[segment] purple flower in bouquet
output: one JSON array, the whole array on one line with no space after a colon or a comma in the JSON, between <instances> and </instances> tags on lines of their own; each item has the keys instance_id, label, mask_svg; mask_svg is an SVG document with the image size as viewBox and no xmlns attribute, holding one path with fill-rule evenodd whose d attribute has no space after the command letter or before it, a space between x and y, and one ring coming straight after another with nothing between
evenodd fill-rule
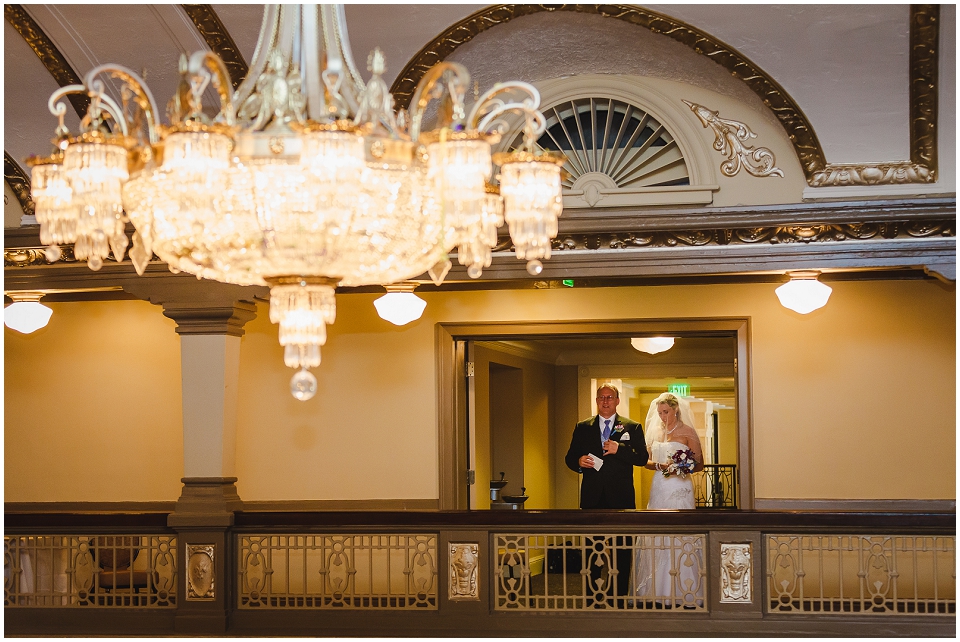
<instances>
[{"instance_id":1,"label":"purple flower in bouquet","mask_svg":"<svg viewBox=\"0 0 960 642\"><path fill-rule=\"evenodd\" d=\"M683 479L687 475L692 473L696 465L693 452L688 449L674 451L671 458L673 463L668 466L663 471L664 476L668 476L671 474L676 474Z\"/></svg>"}]
</instances>

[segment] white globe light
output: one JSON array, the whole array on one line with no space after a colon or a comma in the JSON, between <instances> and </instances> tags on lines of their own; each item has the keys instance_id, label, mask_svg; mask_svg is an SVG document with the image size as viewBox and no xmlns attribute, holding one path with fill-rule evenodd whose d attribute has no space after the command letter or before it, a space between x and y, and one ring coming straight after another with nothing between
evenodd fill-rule
<instances>
[{"instance_id":1,"label":"white globe light","mask_svg":"<svg viewBox=\"0 0 960 642\"><path fill-rule=\"evenodd\" d=\"M832 292L832 288L818 281L816 277L819 273L809 275L805 274L801 275L791 274L791 280L776 289L776 295L783 306L800 314L807 314L825 306Z\"/></svg>"},{"instance_id":2,"label":"white globe light","mask_svg":"<svg viewBox=\"0 0 960 642\"><path fill-rule=\"evenodd\" d=\"M7 327L25 334L29 334L46 326L52 314L52 310L36 301L16 301L4 309L4 322Z\"/></svg>"},{"instance_id":3,"label":"white globe light","mask_svg":"<svg viewBox=\"0 0 960 642\"><path fill-rule=\"evenodd\" d=\"M631 338L631 344L636 350L651 354L655 354L666 351L673 347L675 340L673 337L652 337L648 338Z\"/></svg>"},{"instance_id":4,"label":"white globe light","mask_svg":"<svg viewBox=\"0 0 960 642\"><path fill-rule=\"evenodd\" d=\"M399 292L397 286L388 286L388 293L373 302L380 317L396 325L401 326L420 318L426 306L426 302L415 295L412 291L413 287L408 286Z\"/></svg>"}]
</instances>

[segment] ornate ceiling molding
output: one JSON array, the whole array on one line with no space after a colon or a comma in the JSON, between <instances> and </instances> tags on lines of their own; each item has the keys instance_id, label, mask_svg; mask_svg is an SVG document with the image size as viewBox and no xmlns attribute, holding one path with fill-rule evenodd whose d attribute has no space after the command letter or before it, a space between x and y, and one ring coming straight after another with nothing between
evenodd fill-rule
<instances>
[{"instance_id":1,"label":"ornate ceiling molding","mask_svg":"<svg viewBox=\"0 0 960 642\"><path fill-rule=\"evenodd\" d=\"M21 167L6 151L4 154L4 179L16 196L23 212L27 215L33 215L35 210L35 205L31 197L31 189L30 180L28 176Z\"/></svg>"},{"instance_id":2,"label":"ornate ceiling molding","mask_svg":"<svg viewBox=\"0 0 960 642\"><path fill-rule=\"evenodd\" d=\"M61 87L73 84L82 84L82 81L52 41L26 11L21 4L6 4L4 8L7 21L16 29L35 53L52 76ZM76 94L70 94L68 98L78 115L83 118L86 114L90 101L86 95Z\"/></svg>"},{"instance_id":3,"label":"ornate ceiling molding","mask_svg":"<svg viewBox=\"0 0 960 642\"><path fill-rule=\"evenodd\" d=\"M248 65L232 37L215 11L214 6L207 4L182 4L181 7L194 24L196 28L212 51L224 61L230 76L235 91L249 71Z\"/></svg>"},{"instance_id":4,"label":"ornate ceiling molding","mask_svg":"<svg viewBox=\"0 0 960 642\"><path fill-rule=\"evenodd\" d=\"M940 5L910 5L910 113L911 129L910 133L911 161L935 171L938 166L937 145L939 54Z\"/></svg>"},{"instance_id":5,"label":"ornate ceiling molding","mask_svg":"<svg viewBox=\"0 0 960 642\"><path fill-rule=\"evenodd\" d=\"M398 106L407 107L417 84L429 68L447 58L458 48L484 31L519 17L545 11L569 11L593 14L619 19L671 38L708 57L748 85L777 117L791 140L810 186L867 185L927 183L936 181L937 145L936 134L937 106L939 5L911 5L910 24L911 59L910 116L911 161L850 164L828 164L816 134L800 108L777 82L733 47L685 23L641 7L620 5L521 5L495 5L479 11L450 27L421 49L405 66L391 88Z\"/></svg>"}]
</instances>

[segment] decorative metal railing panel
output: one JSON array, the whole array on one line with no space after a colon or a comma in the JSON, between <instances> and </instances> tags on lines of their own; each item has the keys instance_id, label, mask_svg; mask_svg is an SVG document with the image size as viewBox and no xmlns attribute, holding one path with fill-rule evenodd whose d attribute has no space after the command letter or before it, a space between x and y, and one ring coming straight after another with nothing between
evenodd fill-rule
<instances>
[{"instance_id":1,"label":"decorative metal railing panel","mask_svg":"<svg viewBox=\"0 0 960 642\"><path fill-rule=\"evenodd\" d=\"M766 537L768 592L767 613L853 613L883 615L955 615L956 600L955 589L956 580L955 537L896 536L884 535L770 535Z\"/></svg>"},{"instance_id":2,"label":"decorative metal railing panel","mask_svg":"<svg viewBox=\"0 0 960 642\"><path fill-rule=\"evenodd\" d=\"M437 610L437 534L393 534L319 535L309 534L251 535L245 534L238 537L239 563L239 609L312 609L321 608L350 609Z\"/></svg>"},{"instance_id":3,"label":"decorative metal railing panel","mask_svg":"<svg viewBox=\"0 0 960 642\"><path fill-rule=\"evenodd\" d=\"M591 534L495 534L493 538L496 552L495 581L496 585L495 610L548 611L572 611L594 609L642 611L671 609L683 612L707 612L705 596L707 582L705 534L652 535Z\"/></svg>"},{"instance_id":4,"label":"decorative metal railing panel","mask_svg":"<svg viewBox=\"0 0 960 642\"><path fill-rule=\"evenodd\" d=\"M4 536L4 607L89 607L138 608L175 608L177 603L177 554L176 537L169 535L78 535Z\"/></svg>"},{"instance_id":5,"label":"decorative metal railing panel","mask_svg":"<svg viewBox=\"0 0 960 642\"><path fill-rule=\"evenodd\" d=\"M696 508L737 508L739 492L738 485L738 473L736 465L706 464L703 470L692 475Z\"/></svg>"}]
</instances>

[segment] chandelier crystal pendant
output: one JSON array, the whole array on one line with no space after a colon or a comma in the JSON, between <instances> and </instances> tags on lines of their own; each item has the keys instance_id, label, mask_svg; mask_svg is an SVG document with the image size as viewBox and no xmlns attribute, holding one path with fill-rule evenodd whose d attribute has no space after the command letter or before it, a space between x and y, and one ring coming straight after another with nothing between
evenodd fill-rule
<instances>
[{"instance_id":1,"label":"chandelier crystal pendant","mask_svg":"<svg viewBox=\"0 0 960 642\"><path fill-rule=\"evenodd\" d=\"M33 160L33 195L49 260L59 258L59 245L74 243L76 255L97 270L109 255L120 262L128 246L123 224L135 226L130 258L141 276L155 254L173 270L233 284L270 286L270 321L277 323L286 366L298 369L290 385L293 396L304 401L315 395L317 380L308 370L319 365L327 327L335 319L335 287L399 284L426 273L439 285L449 270L453 251L472 279L480 276L498 245L497 229L506 220L518 258L528 261L528 272L538 275L555 236L562 207L560 177L564 156L536 150L535 141L546 129L538 92L529 84L513 81L496 85L466 108L470 77L462 65L443 61L424 74L408 110L397 110L384 80L385 60L378 48L369 56L370 81L363 83L352 59L342 5L267 5L250 72L234 92L224 62L208 51L180 58L181 85L167 106L168 125L160 125L154 97L138 74L118 65L102 65L87 73L82 84L61 88L50 97L50 111L60 118L52 156ZM71 137L63 125L64 97L71 93L86 93L92 100L78 136ZM491 149L509 127L509 112L524 118L524 148L494 155ZM120 103L107 96L101 76L119 79L123 88ZM217 92L219 112L204 108L203 96L209 86Z\"/></svg>"}]
</instances>

